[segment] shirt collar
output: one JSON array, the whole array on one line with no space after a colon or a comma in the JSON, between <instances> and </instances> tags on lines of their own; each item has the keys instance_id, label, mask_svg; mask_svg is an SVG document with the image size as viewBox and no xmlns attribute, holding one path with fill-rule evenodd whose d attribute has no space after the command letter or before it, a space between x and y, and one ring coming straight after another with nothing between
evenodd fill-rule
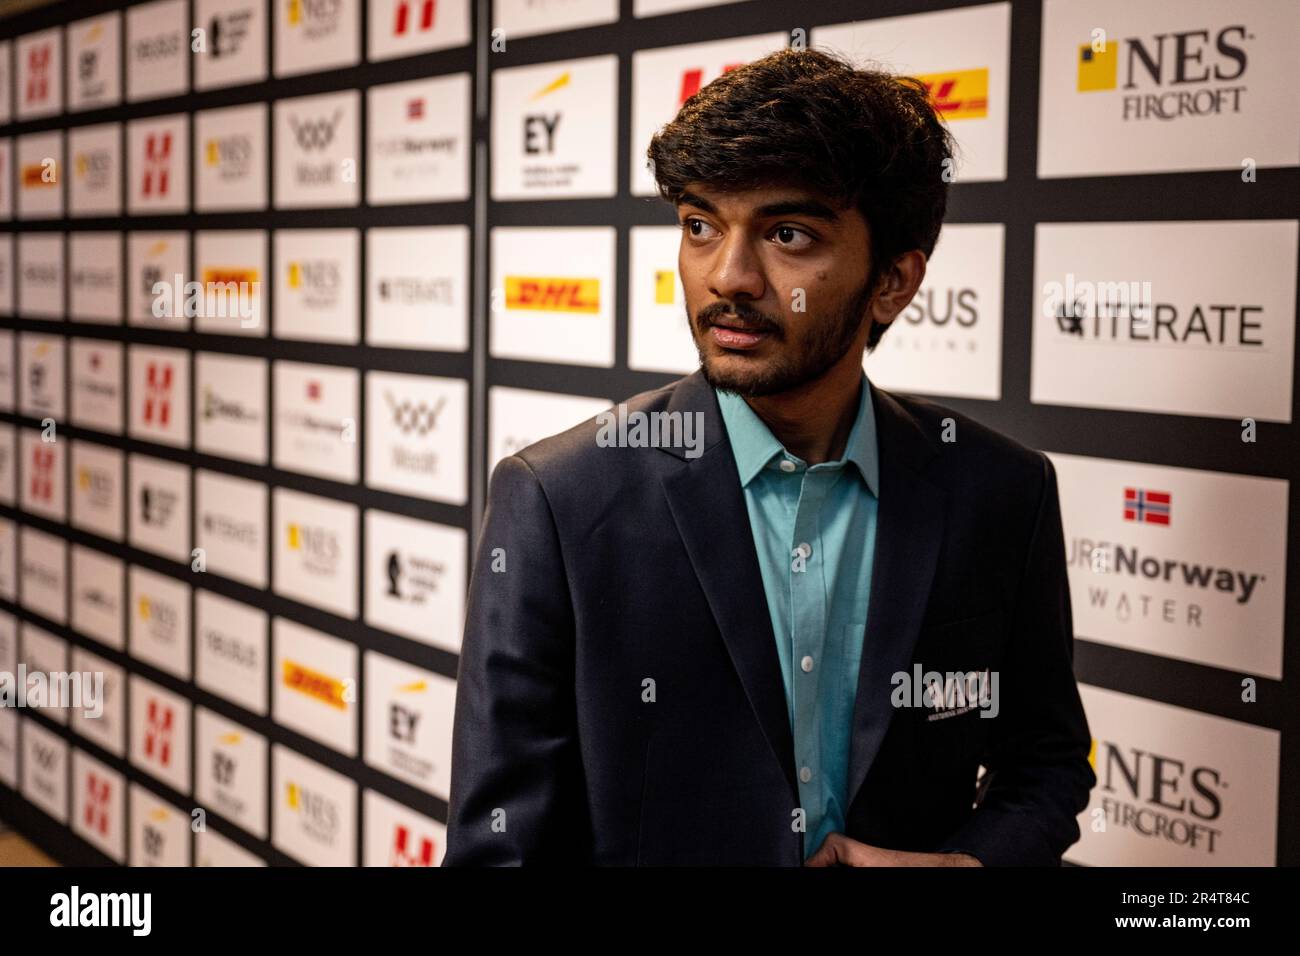
<instances>
[{"instance_id":1,"label":"shirt collar","mask_svg":"<svg viewBox=\"0 0 1300 956\"><path fill-rule=\"evenodd\" d=\"M765 467L784 456L803 468L807 468L806 462L787 451L743 398L733 392L715 390L726 429L737 465L742 487L746 487ZM838 461L825 463L830 466L843 464L847 461L855 464L871 492L878 497L879 475L875 418L869 383L864 372L861 381L861 395L855 420L847 440L844 454Z\"/></svg>"}]
</instances>

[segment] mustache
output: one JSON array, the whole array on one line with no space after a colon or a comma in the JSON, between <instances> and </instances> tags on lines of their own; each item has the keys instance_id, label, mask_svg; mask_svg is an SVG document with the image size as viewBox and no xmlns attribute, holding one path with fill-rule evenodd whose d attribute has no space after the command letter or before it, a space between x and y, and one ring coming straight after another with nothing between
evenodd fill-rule
<instances>
[{"instance_id":1,"label":"mustache","mask_svg":"<svg viewBox=\"0 0 1300 956\"><path fill-rule=\"evenodd\" d=\"M696 322L701 332L713 325L722 324L743 329L744 331L773 333L779 338L782 334L782 326L779 320L742 302L731 303L719 301L702 308L696 313Z\"/></svg>"}]
</instances>

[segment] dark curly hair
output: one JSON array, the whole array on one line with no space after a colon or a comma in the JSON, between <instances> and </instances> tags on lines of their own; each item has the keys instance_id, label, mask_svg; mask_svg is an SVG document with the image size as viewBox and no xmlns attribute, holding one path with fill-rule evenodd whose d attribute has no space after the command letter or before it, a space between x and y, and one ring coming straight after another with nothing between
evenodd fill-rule
<instances>
[{"instance_id":1,"label":"dark curly hair","mask_svg":"<svg viewBox=\"0 0 1300 956\"><path fill-rule=\"evenodd\" d=\"M687 100L674 119L655 134L646 153L661 196L674 204L691 182L723 189L741 189L781 182L797 183L822 193L842 207L857 206L868 225L873 253L867 286L873 290L884 270L902 253L919 248L928 258L934 249L946 210L945 160L953 156L955 142L933 107L925 85L913 78L857 67L841 57L823 51L784 49L723 74ZM872 327L866 348L873 350L889 325Z\"/></svg>"}]
</instances>

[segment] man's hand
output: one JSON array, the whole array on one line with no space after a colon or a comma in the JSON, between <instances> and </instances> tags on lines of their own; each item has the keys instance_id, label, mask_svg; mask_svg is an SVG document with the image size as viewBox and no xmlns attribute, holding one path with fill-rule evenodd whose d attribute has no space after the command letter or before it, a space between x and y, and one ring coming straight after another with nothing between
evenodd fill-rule
<instances>
[{"instance_id":1,"label":"man's hand","mask_svg":"<svg viewBox=\"0 0 1300 956\"><path fill-rule=\"evenodd\" d=\"M921 853L890 850L868 845L852 839L841 833L830 833L817 851L806 861L805 866L833 866L837 865L875 867L914 866L983 866L974 856L962 853Z\"/></svg>"}]
</instances>

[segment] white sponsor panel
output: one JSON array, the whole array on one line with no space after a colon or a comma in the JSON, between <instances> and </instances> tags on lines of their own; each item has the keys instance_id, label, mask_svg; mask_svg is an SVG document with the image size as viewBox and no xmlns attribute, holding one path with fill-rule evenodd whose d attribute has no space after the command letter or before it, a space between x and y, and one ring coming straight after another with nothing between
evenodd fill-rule
<instances>
[{"instance_id":1,"label":"white sponsor panel","mask_svg":"<svg viewBox=\"0 0 1300 956\"><path fill-rule=\"evenodd\" d=\"M489 474L501 460L544 438L564 431L611 408L612 402L604 399L498 386L489 387Z\"/></svg>"},{"instance_id":2,"label":"white sponsor panel","mask_svg":"<svg viewBox=\"0 0 1300 956\"><path fill-rule=\"evenodd\" d=\"M619 18L619 0L493 0L493 27L503 30L509 39L549 33L614 22Z\"/></svg>"},{"instance_id":3,"label":"white sponsor panel","mask_svg":"<svg viewBox=\"0 0 1300 956\"><path fill-rule=\"evenodd\" d=\"M188 75L191 37L189 29L187 0L159 0L129 8L126 17L127 98L129 102L138 102L188 92Z\"/></svg>"},{"instance_id":4,"label":"white sponsor panel","mask_svg":"<svg viewBox=\"0 0 1300 956\"><path fill-rule=\"evenodd\" d=\"M121 435L123 428L123 366L121 344L98 339L85 339L73 338L70 343L70 386L71 421L75 426Z\"/></svg>"},{"instance_id":5,"label":"white sponsor panel","mask_svg":"<svg viewBox=\"0 0 1300 956\"><path fill-rule=\"evenodd\" d=\"M274 244L275 271L274 284L275 306L274 313L275 333L278 338L357 344L359 337L359 261L360 235L357 229L332 229L328 230L276 230Z\"/></svg>"},{"instance_id":6,"label":"white sponsor panel","mask_svg":"<svg viewBox=\"0 0 1300 956\"><path fill-rule=\"evenodd\" d=\"M895 318L874 351L865 356L864 367L872 381L883 388L906 392L994 400L1001 396L1002 294L1004 225L1000 224L951 224L943 227L921 286L907 307ZM808 306L815 310L815 297Z\"/></svg>"},{"instance_id":7,"label":"white sponsor panel","mask_svg":"<svg viewBox=\"0 0 1300 956\"><path fill-rule=\"evenodd\" d=\"M159 797L141 785L132 782L129 793L130 835L129 846L129 865L133 867L189 867L191 863L191 817L173 804Z\"/></svg>"},{"instance_id":8,"label":"white sponsor panel","mask_svg":"<svg viewBox=\"0 0 1300 956\"><path fill-rule=\"evenodd\" d=\"M91 706L85 706L88 702L83 689L83 705L70 708L70 725L77 734L120 758L124 758L126 751L126 670L95 654L75 646L71 648L70 668L73 673L81 674L83 682L98 680L97 675L102 675L101 697Z\"/></svg>"},{"instance_id":9,"label":"white sponsor panel","mask_svg":"<svg viewBox=\"0 0 1300 956\"><path fill-rule=\"evenodd\" d=\"M16 525L7 519L0 519L0 597L11 602L17 602L17 544Z\"/></svg>"},{"instance_id":10,"label":"white sponsor panel","mask_svg":"<svg viewBox=\"0 0 1300 956\"><path fill-rule=\"evenodd\" d=\"M1089 640L1281 680L1283 651L1288 481L1052 453L1058 476L1076 636Z\"/></svg>"},{"instance_id":11,"label":"white sponsor panel","mask_svg":"<svg viewBox=\"0 0 1300 956\"><path fill-rule=\"evenodd\" d=\"M0 315L9 316L14 315L15 291L14 268L14 246L12 234L0 235ZM0 395L0 400L11 402L12 378L8 377L4 383L5 389ZM1 357L0 361L11 362L11 350L7 349ZM0 181L0 190L6 188ZM0 156L0 161L4 160L4 156ZM1 182L5 178L0 176Z\"/></svg>"},{"instance_id":12,"label":"white sponsor panel","mask_svg":"<svg viewBox=\"0 0 1300 956\"><path fill-rule=\"evenodd\" d=\"M74 630L116 650L123 650L125 646L123 603L125 572L122 560L93 549L73 544L71 557L72 600L71 604L72 626Z\"/></svg>"},{"instance_id":13,"label":"white sponsor panel","mask_svg":"<svg viewBox=\"0 0 1300 956\"><path fill-rule=\"evenodd\" d=\"M365 790L363 794L364 840L364 867L440 867L446 848L446 829L445 825L373 790Z\"/></svg>"},{"instance_id":14,"label":"white sponsor panel","mask_svg":"<svg viewBox=\"0 0 1300 956\"><path fill-rule=\"evenodd\" d=\"M347 368L278 361L273 364L273 403L275 416L273 464L278 468L353 484L358 480L359 440L358 434L359 371Z\"/></svg>"},{"instance_id":15,"label":"white sponsor panel","mask_svg":"<svg viewBox=\"0 0 1300 956\"><path fill-rule=\"evenodd\" d=\"M464 46L470 39L470 0L369 0L367 59L373 62L425 53L435 50Z\"/></svg>"},{"instance_id":16,"label":"white sponsor panel","mask_svg":"<svg viewBox=\"0 0 1300 956\"><path fill-rule=\"evenodd\" d=\"M133 232L128 235L128 324L187 330L194 310L185 308L187 297L185 287L191 276L190 261L190 238L187 232Z\"/></svg>"},{"instance_id":17,"label":"white sponsor panel","mask_svg":"<svg viewBox=\"0 0 1300 956\"><path fill-rule=\"evenodd\" d=\"M1036 225L1031 398L1032 402L1238 419L1247 417L1287 423L1291 421L1297 256L1300 222L1256 221L1085 223L1048 223Z\"/></svg>"},{"instance_id":18,"label":"white sponsor panel","mask_svg":"<svg viewBox=\"0 0 1300 956\"><path fill-rule=\"evenodd\" d=\"M115 541L122 541L124 532L124 454L118 449L74 439L71 443L70 459L71 469L71 522L75 526Z\"/></svg>"},{"instance_id":19,"label":"white sponsor panel","mask_svg":"<svg viewBox=\"0 0 1300 956\"><path fill-rule=\"evenodd\" d=\"M678 258L682 229L675 226L633 226L630 231L629 319L629 368L640 370L690 373L699 367L699 358L690 329L683 290L678 269Z\"/></svg>"},{"instance_id":20,"label":"white sponsor panel","mask_svg":"<svg viewBox=\"0 0 1300 956\"><path fill-rule=\"evenodd\" d=\"M62 27L54 27L49 29L19 36L14 43L14 72L15 76L14 97L16 120L23 121L56 115L61 111L63 103Z\"/></svg>"},{"instance_id":21,"label":"white sponsor panel","mask_svg":"<svg viewBox=\"0 0 1300 956\"><path fill-rule=\"evenodd\" d=\"M366 763L444 800L449 799L452 732L456 687L454 679L375 653L366 653L365 660L366 737L364 758Z\"/></svg>"},{"instance_id":22,"label":"white sponsor panel","mask_svg":"<svg viewBox=\"0 0 1300 956\"><path fill-rule=\"evenodd\" d=\"M357 726L359 690L359 652L356 645L277 616L272 625L274 644L273 680L273 717L276 722L349 756L357 755Z\"/></svg>"},{"instance_id":23,"label":"white sponsor panel","mask_svg":"<svg viewBox=\"0 0 1300 956\"><path fill-rule=\"evenodd\" d=\"M18 453L16 428L13 424L0 423L0 503L13 507L16 502L16 465Z\"/></svg>"},{"instance_id":24,"label":"white sponsor panel","mask_svg":"<svg viewBox=\"0 0 1300 956\"><path fill-rule=\"evenodd\" d=\"M267 581L267 534L266 530L268 490L264 483L198 468L195 473L196 546L200 551L207 571L229 577L255 588L265 588Z\"/></svg>"},{"instance_id":25,"label":"white sponsor panel","mask_svg":"<svg viewBox=\"0 0 1300 956\"><path fill-rule=\"evenodd\" d=\"M926 84L933 104L957 142L953 166L953 182L998 181L1006 179L1011 3L999 2L959 9L860 21L812 29L813 46L845 54L859 66L913 76Z\"/></svg>"},{"instance_id":26,"label":"white sponsor panel","mask_svg":"<svg viewBox=\"0 0 1300 956\"><path fill-rule=\"evenodd\" d=\"M1066 852L1066 861L1090 865L1119 866L1274 866L1276 862L1280 736L1276 731L1087 685L1079 686L1094 744L1090 758L1099 781L1078 821L1082 838Z\"/></svg>"},{"instance_id":27,"label":"white sponsor panel","mask_svg":"<svg viewBox=\"0 0 1300 956\"><path fill-rule=\"evenodd\" d=\"M358 515L356 506L278 487L272 493L274 538L273 553L273 590L282 595L347 618L357 617L358 565Z\"/></svg>"},{"instance_id":28,"label":"white sponsor panel","mask_svg":"<svg viewBox=\"0 0 1300 956\"><path fill-rule=\"evenodd\" d=\"M356 206L360 196L361 155L359 131L360 91L348 90L339 92L276 101L274 105L275 139L275 170L274 203L277 208Z\"/></svg>"},{"instance_id":29,"label":"white sponsor panel","mask_svg":"<svg viewBox=\"0 0 1300 956\"><path fill-rule=\"evenodd\" d=\"M198 707L196 711L196 797L200 805L237 825L259 839L267 837L268 815L266 798L268 745L265 737L206 708Z\"/></svg>"},{"instance_id":30,"label":"white sponsor panel","mask_svg":"<svg viewBox=\"0 0 1300 956\"><path fill-rule=\"evenodd\" d=\"M204 31L203 45L194 55L195 66L194 83L198 91L266 80L268 73L267 40L267 0L194 0L195 27Z\"/></svg>"},{"instance_id":31,"label":"white sponsor panel","mask_svg":"<svg viewBox=\"0 0 1300 956\"><path fill-rule=\"evenodd\" d=\"M21 725L22 758L21 762L22 776L21 795L35 806L60 823L66 825L68 821L68 794L67 790L69 746L61 737L31 719L23 719Z\"/></svg>"},{"instance_id":32,"label":"white sponsor panel","mask_svg":"<svg viewBox=\"0 0 1300 956\"><path fill-rule=\"evenodd\" d=\"M19 500L21 510L39 515L52 521L61 522L65 520L65 453L66 443L42 441L42 432L25 428L19 430Z\"/></svg>"},{"instance_id":33,"label":"white sponsor panel","mask_svg":"<svg viewBox=\"0 0 1300 956\"><path fill-rule=\"evenodd\" d=\"M20 597L22 605L51 621L62 624L67 621L67 577L66 573L67 545L65 539L27 526L21 526L19 530L19 549L21 565L19 571Z\"/></svg>"},{"instance_id":34,"label":"white sponsor panel","mask_svg":"<svg viewBox=\"0 0 1300 956\"><path fill-rule=\"evenodd\" d=\"M189 794L191 704L189 700L171 692L137 674L132 674L129 679L130 700L129 749L129 762L182 794Z\"/></svg>"},{"instance_id":35,"label":"white sponsor panel","mask_svg":"<svg viewBox=\"0 0 1300 956\"><path fill-rule=\"evenodd\" d=\"M188 681L191 675L190 604L191 586L172 577L159 574L139 566L131 565L128 574L130 625L129 630L129 651L132 657L150 664L182 680Z\"/></svg>"},{"instance_id":36,"label":"white sponsor panel","mask_svg":"<svg viewBox=\"0 0 1300 956\"><path fill-rule=\"evenodd\" d=\"M617 91L617 55L602 56L492 71L492 199L497 200L590 197L610 197L616 193Z\"/></svg>"},{"instance_id":37,"label":"white sponsor panel","mask_svg":"<svg viewBox=\"0 0 1300 956\"><path fill-rule=\"evenodd\" d=\"M127 123L128 171L128 210L133 216L166 213L183 213L189 211L189 114L174 114L132 120Z\"/></svg>"},{"instance_id":38,"label":"white sponsor panel","mask_svg":"<svg viewBox=\"0 0 1300 956\"><path fill-rule=\"evenodd\" d=\"M20 234L18 238L18 277L17 288L18 310L24 317L44 319L63 319L65 308L64 281L64 235L57 233Z\"/></svg>"},{"instance_id":39,"label":"white sponsor panel","mask_svg":"<svg viewBox=\"0 0 1300 956\"><path fill-rule=\"evenodd\" d=\"M469 198L470 113L471 79L468 73L370 87L367 93L367 201L372 205L418 202L460 201Z\"/></svg>"},{"instance_id":40,"label":"white sponsor panel","mask_svg":"<svg viewBox=\"0 0 1300 956\"><path fill-rule=\"evenodd\" d=\"M314 866L355 866L357 861L356 843L357 829L357 784L348 778L315 762L280 744L272 745L273 809L272 842L275 847L304 864Z\"/></svg>"},{"instance_id":41,"label":"white sponsor panel","mask_svg":"<svg viewBox=\"0 0 1300 956\"><path fill-rule=\"evenodd\" d=\"M195 833L195 867L226 867L230 868L263 867L268 865L266 861L245 849L235 842L209 828Z\"/></svg>"},{"instance_id":42,"label":"white sponsor panel","mask_svg":"<svg viewBox=\"0 0 1300 956\"><path fill-rule=\"evenodd\" d=\"M67 29L67 112L75 112L117 105L121 100L121 14L116 11L70 23Z\"/></svg>"},{"instance_id":43,"label":"white sponsor panel","mask_svg":"<svg viewBox=\"0 0 1300 956\"><path fill-rule=\"evenodd\" d=\"M195 628L196 684L201 687L258 715L265 716L268 710L267 673L269 654L268 624L266 612L205 590L198 590L195 600Z\"/></svg>"},{"instance_id":44,"label":"white sponsor panel","mask_svg":"<svg viewBox=\"0 0 1300 956\"><path fill-rule=\"evenodd\" d=\"M267 336L270 323L266 313L270 300L267 278L268 243L266 230L215 230L195 233L195 269L203 290L202 305L195 320L195 330L217 334Z\"/></svg>"},{"instance_id":45,"label":"white sponsor panel","mask_svg":"<svg viewBox=\"0 0 1300 956\"><path fill-rule=\"evenodd\" d=\"M34 625L24 621L20 627L20 664L24 666L28 675L27 698L26 705L28 709L39 710L43 715L60 724L66 725L68 720L67 702L61 695L57 697L48 676L66 672L68 663L68 641ZM43 686L32 678L37 672L47 676Z\"/></svg>"},{"instance_id":46,"label":"white sponsor panel","mask_svg":"<svg viewBox=\"0 0 1300 956\"><path fill-rule=\"evenodd\" d=\"M369 509L365 513L365 619L368 624L455 653L460 652L466 581L467 534L463 529Z\"/></svg>"},{"instance_id":47,"label":"white sponsor panel","mask_svg":"<svg viewBox=\"0 0 1300 956\"><path fill-rule=\"evenodd\" d=\"M258 211L266 209L268 200L267 106L263 102L240 106L196 112L195 117L195 145L194 170L196 211Z\"/></svg>"},{"instance_id":48,"label":"white sponsor panel","mask_svg":"<svg viewBox=\"0 0 1300 956\"><path fill-rule=\"evenodd\" d=\"M366 486L454 504L467 502L468 422L468 384L465 380L370 371L366 373Z\"/></svg>"},{"instance_id":49,"label":"white sponsor panel","mask_svg":"<svg viewBox=\"0 0 1300 956\"><path fill-rule=\"evenodd\" d=\"M267 359L198 351L195 355L196 394L195 445L198 450L256 464L265 464L267 460L268 386Z\"/></svg>"},{"instance_id":50,"label":"white sponsor panel","mask_svg":"<svg viewBox=\"0 0 1300 956\"><path fill-rule=\"evenodd\" d=\"M64 363L65 341L64 336L19 332L18 340L20 384L19 389L19 410L22 414L39 419L54 419L56 423L64 418ZM48 440L52 442L57 438L55 432Z\"/></svg>"},{"instance_id":51,"label":"white sponsor panel","mask_svg":"<svg viewBox=\"0 0 1300 956\"><path fill-rule=\"evenodd\" d=\"M187 447L190 441L189 428L190 407L189 390L189 352L179 349L130 345L128 354L130 411L128 421L128 431L131 437L178 447Z\"/></svg>"},{"instance_id":52,"label":"white sponsor panel","mask_svg":"<svg viewBox=\"0 0 1300 956\"><path fill-rule=\"evenodd\" d=\"M124 776L83 751L75 748L72 752L72 811L71 824L73 831L101 852L119 864L126 863L126 780Z\"/></svg>"},{"instance_id":53,"label":"white sponsor panel","mask_svg":"<svg viewBox=\"0 0 1300 956\"><path fill-rule=\"evenodd\" d=\"M278 0L272 4L274 11L274 49L273 68L276 78L355 65L359 62L361 49L360 32L360 0Z\"/></svg>"},{"instance_id":54,"label":"white sponsor panel","mask_svg":"<svg viewBox=\"0 0 1300 956\"><path fill-rule=\"evenodd\" d=\"M470 230L466 225L373 228L366 232L366 253L367 345L463 352L468 348Z\"/></svg>"},{"instance_id":55,"label":"white sponsor panel","mask_svg":"<svg viewBox=\"0 0 1300 956\"><path fill-rule=\"evenodd\" d=\"M787 36L779 32L746 37L636 51L632 57L633 92L631 130L631 190L634 195L657 195L654 179L648 168L646 152L653 134L661 127L675 118L684 101L725 72L785 47Z\"/></svg>"},{"instance_id":56,"label":"white sponsor panel","mask_svg":"<svg viewBox=\"0 0 1300 956\"><path fill-rule=\"evenodd\" d=\"M1300 163L1300 64L1294 53L1300 46L1300 18L1291 4L1262 0L1242 0L1226 5L1215 0L1185 0L1176 4L1131 4L1115 0L1090 0L1081 4L1049 0L1043 4L1040 69L1038 174L1041 178L1284 166Z\"/></svg>"},{"instance_id":57,"label":"white sponsor panel","mask_svg":"<svg viewBox=\"0 0 1300 956\"><path fill-rule=\"evenodd\" d=\"M68 280L69 318L80 321L104 324L120 324L123 316L123 245L122 234L118 232L85 232L69 234L68 242L69 275Z\"/></svg>"},{"instance_id":58,"label":"white sponsor panel","mask_svg":"<svg viewBox=\"0 0 1300 956\"><path fill-rule=\"evenodd\" d=\"M490 353L496 357L557 363L613 367L614 358L614 229L602 227L547 228L511 227L491 230L492 312L490 319Z\"/></svg>"},{"instance_id":59,"label":"white sponsor panel","mask_svg":"<svg viewBox=\"0 0 1300 956\"><path fill-rule=\"evenodd\" d=\"M129 544L184 564L190 562L190 467L138 454L131 454L128 459Z\"/></svg>"},{"instance_id":60,"label":"white sponsor panel","mask_svg":"<svg viewBox=\"0 0 1300 956\"><path fill-rule=\"evenodd\" d=\"M69 214L73 217L98 216L119 216L122 209L122 128L119 122L73 128L68 131L68 200Z\"/></svg>"}]
</instances>

